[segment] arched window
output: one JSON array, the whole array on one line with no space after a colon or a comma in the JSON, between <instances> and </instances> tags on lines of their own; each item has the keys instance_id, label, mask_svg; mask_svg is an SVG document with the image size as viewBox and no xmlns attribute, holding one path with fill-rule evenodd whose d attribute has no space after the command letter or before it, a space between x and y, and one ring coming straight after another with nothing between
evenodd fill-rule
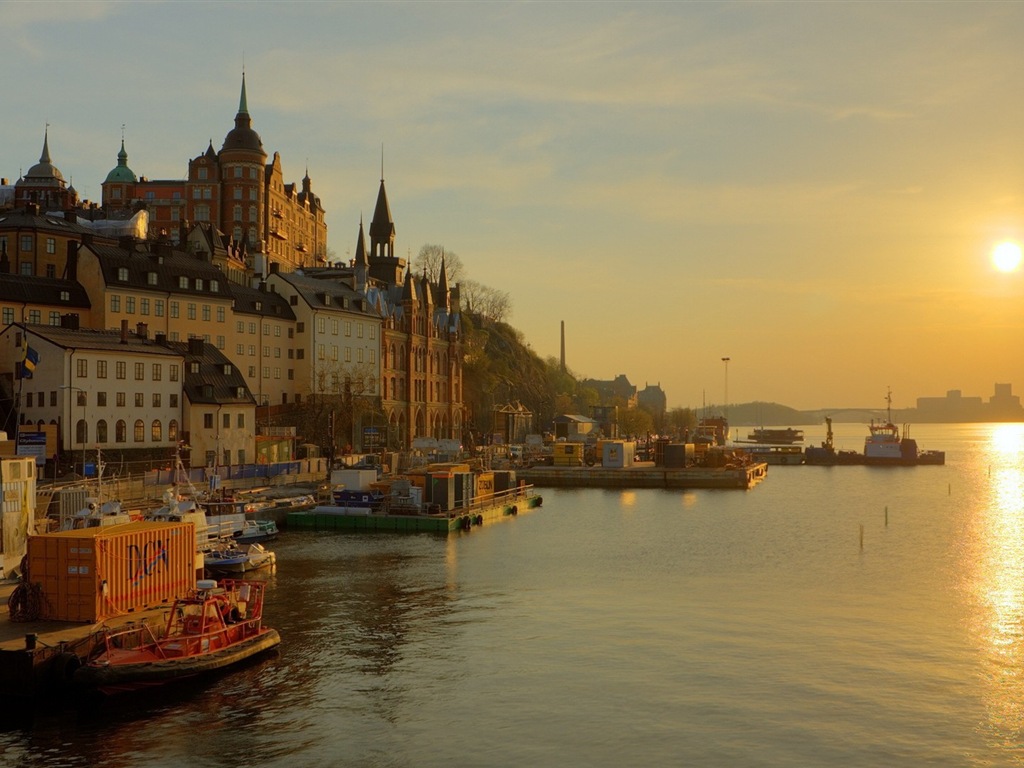
<instances>
[{"instance_id":1,"label":"arched window","mask_svg":"<svg viewBox=\"0 0 1024 768\"><path fill-rule=\"evenodd\" d=\"M134 442L144 442L145 436L145 425L142 419L135 420L133 435Z\"/></svg>"},{"instance_id":2,"label":"arched window","mask_svg":"<svg viewBox=\"0 0 1024 768\"><path fill-rule=\"evenodd\" d=\"M153 420L151 427L151 442L162 442L162 425L160 420Z\"/></svg>"},{"instance_id":3,"label":"arched window","mask_svg":"<svg viewBox=\"0 0 1024 768\"><path fill-rule=\"evenodd\" d=\"M115 441L118 443L123 443L127 442L127 426L125 420L117 420L115 427Z\"/></svg>"},{"instance_id":4,"label":"arched window","mask_svg":"<svg viewBox=\"0 0 1024 768\"><path fill-rule=\"evenodd\" d=\"M76 443L84 446L88 439L87 422L83 419L77 421L76 428Z\"/></svg>"},{"instance_id":5,"label":"arched window","mask_svg":"<svg viewBox=\"0 0 1024 768\"><path fill-rule=\"evenodd\" d=\"M107 422L102 419L97 421L96 430L96 442L102 444L106 443L108 439Z\"/></svg>"},{"instance_id":6,"label":"arched window","mask_svg":"<svg viewBox=\"0 0 1024 768\"><path fill-rule=\"evenodd\" d=\"M168 425L168 440L173 442L178 440L178 425L176 420L171 420Z\"/></svg>"}]
</instances>

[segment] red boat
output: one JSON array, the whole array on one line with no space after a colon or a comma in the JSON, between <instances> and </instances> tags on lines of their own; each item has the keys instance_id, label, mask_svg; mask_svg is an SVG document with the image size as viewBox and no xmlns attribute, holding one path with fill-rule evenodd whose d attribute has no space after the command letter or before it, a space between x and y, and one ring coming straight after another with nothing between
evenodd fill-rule
<instances>
[{"instance_id":1,"label":"red boat","mask_svg":"<svg viewBox=\"0 0 1024 768\"><path fill-rule=\"evenodd\" d=\"M106 631L90 657L74 673L73 680L77 686L110 694L136 690L219 670L264 652L278 645L281 639L277 631L261 625L265 584L261 582L225 580L219 583L213 580L203 580L185 597L175 601L163 631L158 633L146 623L123 630Z\"/></svg>"}]
</instances>

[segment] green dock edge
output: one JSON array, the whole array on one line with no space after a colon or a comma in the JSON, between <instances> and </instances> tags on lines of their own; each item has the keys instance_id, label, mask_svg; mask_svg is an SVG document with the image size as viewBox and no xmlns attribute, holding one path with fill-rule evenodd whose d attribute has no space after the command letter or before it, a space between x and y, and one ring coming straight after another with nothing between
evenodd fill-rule
<instances>
[{"instance_id":1,"label":"green dock edge","mask_svg":"<svg viewBox=\"0 0 1024 768\"><path fill-rule=\"evenodd\" d=\"M453 512L451 516L405 515L356 515L318 514L312 511L295 512L288 514L286 524L287 530L304 530L325 531L336 530L366 532L425 533L446 534L470 530L477 526L513 517L522 512L540 507L544 501L538 494L519 497L502 504L475 507L462 512Z\"/></svg>"}]
</instances>

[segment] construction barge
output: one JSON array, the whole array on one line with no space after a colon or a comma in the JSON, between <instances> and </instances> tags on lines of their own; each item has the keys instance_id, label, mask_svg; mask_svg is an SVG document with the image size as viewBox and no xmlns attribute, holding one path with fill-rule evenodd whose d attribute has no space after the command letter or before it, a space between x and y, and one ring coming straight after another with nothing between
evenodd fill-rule
<instances>
[{"instance_id":1,"label":"construction barge","mask_svg":"<svg viewBox=\"0 0 1024 768\"><path fill-rule=\"evenodd\" d=\"M766 477L768 464L763 461L734 467L699 467L669 468L651 465L624 467L559 467L537 466L517 471L519 477L529 484L538 487L566 488L581 487L624 488L707 489L749 489Z\"/></svg>"}]
</instances>

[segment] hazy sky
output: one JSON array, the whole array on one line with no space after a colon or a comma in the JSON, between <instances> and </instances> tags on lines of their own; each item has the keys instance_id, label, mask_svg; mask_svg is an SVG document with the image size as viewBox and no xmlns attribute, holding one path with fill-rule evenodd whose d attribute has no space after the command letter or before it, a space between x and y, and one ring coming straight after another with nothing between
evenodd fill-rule
<instances>
[{"instance_id":1,"label":"hazy sky","mask_svg":"<svg viewBox=\"0 0 1024 768\"><path fill-rule=\"evenodd\" d=\"M150 178L181 178L210 140L219 149L237 110L243 67L250 115L268 153L281 152L286 182L300 182L307 168L327 213L330 248L343 260L354 251L360 215L370 219L379 183L382 151L399 255L412 257L428 242L458 253L468 278L508 292L514 305L510 320L542 357L559 355L559 324L565 322L568 366L579 376L662 385L671 407L721 403L727 383L730 402L773 401L797 407L882 406L889 386L896 408L954 389L988 398L997 380L1024 392L1024 274L994 271L989 253L999 240L1024 237L1024 4L971 2L445 3L0 2L0 48L6 65L0 83L0 175L13 180L38 160L47 122L52 160L83 196L95 201L119 150L123 123L130 168Z\"/></svg>"}]
</instances>

